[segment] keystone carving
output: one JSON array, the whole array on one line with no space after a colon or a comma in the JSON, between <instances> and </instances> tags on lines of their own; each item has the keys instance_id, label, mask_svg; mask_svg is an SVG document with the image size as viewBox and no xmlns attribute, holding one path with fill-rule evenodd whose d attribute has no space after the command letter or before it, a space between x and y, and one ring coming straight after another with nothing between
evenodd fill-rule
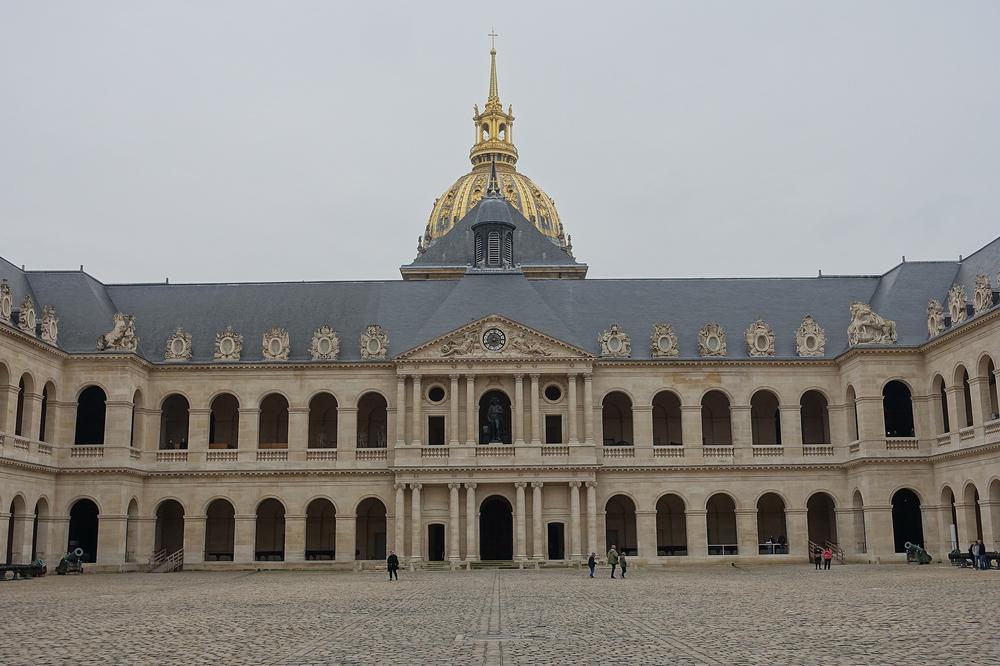
<instances>
[{"instance_id":1,"label":"keystone carving","mask_svg":"<svg viewBox=\"0 0 1000 666\"><path fill-rule=\"evenodd\" d=\"M242 352L243 336L233 330L230 325L226 329L217 333L215 343L214 357L216 360L229 361L239 361Z\"/></svg>"},{"instance_id":2,"label":"keystone carving","mask_svg":"<svg viewBox=\"0 0 1000 666\"><path fill-rule=\"evenodd\" d=\"M927 311L927 320L928 334L929 338L933 338L941 334L945 329L945 320L944 309L942 303L936 299L932 299L928 302Z\"/></svg>"},{"instance_id":3,"label":"keystone carving","mask_svg":"<svg viewBox=\"0 0 1000 666\"><path fill-rule=\"evenodd\" d=\"M745 337L747 353L753 357L770 357L775 355L775 337L773 329L765 322L760 318L745 330Z\"/></svg>"},{"instance_id":4,"label":"keystone carving","mask_svg":"<svg viewBox=\"0 0 1000 666\"><path fill-rule=\"evenodd\" d=\"M385 360L387 356L389 345L389 335L382 327L376 324L370 324L360 337L360 351L362 359L371 360Z\"/></svg>"},{"instance_id":5,"label":"keystone carving","mask_svg":"<svg viewBox=\"0 0 1000 666\"><path fill-rule=\"evenodd\" d=\"M630 338L621 328L617 323L611 325L609 329L601 332L597 338L601 348L601 357L623 358L627 358L631 355Z\"/></svg>"},{"instance_id":6,"label":"keystone carving","mask_svg":"<svg viewBox=\"0 0 1000 666\"><path fill-rule=\"evenodd\" d=\"M895 322L884 318L874 312L868 304L861 302L853 302L850 307L852 320L848 328L848 340L850 346L875 343L886 344L894 344L897 339Z\"/></svg>"},{"instance_id":7,"label":"keystone carving","mask_svg":"<svg viewBox=\"0 0 1000 666\"><path fill-rule=\"evenodd\" d=\"M314 331L310 349L310 353L313 360L335 360L339 357L340 345L339 337L334 329L327 325L323 325Z\"/></svg>"},{"instance_id":8,"label":"keystone carving","mask_svg":"<svg viewBox=\"0 0 1000 666\"><path fill-rule=\"evenodd\" d=\"M274 327L263 334L262 341L262 355L265 360L288 360L290 351L289 336L288 331L280 327Z\"/></svg>"},{"instance_id":9,"label":"keystone carving","mask_svg":"<svg viewBox=\"0 0 1000 666\"><path fill-rule=\"evenodd\" d=\"M177 328L176 330L167 340L164 359L168 361L191 361L193 351L192 336L181 328Z\"/></svg>"},{"instance_id":10,"label":"keystone carving","mask_svg":"<svg viewBox=\"0 0 1000 666\"><path fill-rule=\"evenodd\" d=\"M806 314L799 328L795 330L796 348L797 354L801 357L812 357L823 356L825 353L825 332L809 314Z\"/></svg>"},{"instance_id":11,"label":"keystone carving","mask_svg":"<svg viewBox=\"0 0 1000 666\"><path fill-rule=\"evenodd\" d=\"M113 329L99 337L97 341L97 350L102 351L128 351L133 352L137 351L139 339L135 332L135 319L134 315L117 312L113 318Z\"/></svg>"},{"instance_id":12,"label":"keystone carving","mask_svg":"<svg viewBox=\"0 0 1000 666\"><path fill-rule=\"evenodd\" d=\"M727 346L724 328L720 324L712 322L707 324L699 330L699 353L701 357L726 356L727 352Z\"/></svg>"},{"instance_id":13,"label":"keystone carving","mask_svg":"<svg viewBox=\"0 0 1000 666\"><path fill-rule=\"evenodd\" d=\"M674 332L671 324L655 324L650 337L650 350L651 356L657 358L678 356L679 348L678 338Z\"/></svg>"}]
</instances>

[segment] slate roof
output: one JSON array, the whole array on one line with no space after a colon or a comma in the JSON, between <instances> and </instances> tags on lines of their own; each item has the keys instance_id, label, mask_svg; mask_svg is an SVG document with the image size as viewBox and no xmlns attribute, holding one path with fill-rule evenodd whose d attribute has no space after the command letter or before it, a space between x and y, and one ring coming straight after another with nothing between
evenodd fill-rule
<instances>
[{"instance_id":1,"label":"slate roof","mask_svg":"<svg viewBox=\"0 0 1000 666\"><path fill-rule=\"evenodd\" d=\"M59 347L74 353L96 352L96 338L110 329L114 312L135 313L140 355L154 362L162 361L167 338L180 326L193 335L194 362L212 361L216 332L230 325L244 336L243 361L261 361L261 335L275 325L290 331L291 360L306 361L313 331L322 324L332 325L341 336L341 361L361 361L358 340L366 325L376 322L389 331L391 357L488 314L501 314L598 356L597 334L617 322L632 336L633 359L649 359L648 338L655 323L671 323L680 340L680 358L698 358L697 331L710 320L723 324L727 334L729 358L747 358L742 332L759 317L775 328L777 358L795 358L794 332L807 312L827 331L826 357L833 357L847 349L846 332L851 301L869 302L878 313L897 322L898 346L915 346L927 341L926 306L930 297L944 301L953 281L963 281L971 297L976 273L988 273L994 281L1000 266L1000 238L963 261L906 262L879 276L832 276L795 278L586 279L527 279L519 273L470 273L456 280L213 284L103 284L82 271L23 271L6 261L0 261L0 276L10 283L16 308L30 290L38 310L52 303L60 319Z\"/></svg>"}]
</instances>

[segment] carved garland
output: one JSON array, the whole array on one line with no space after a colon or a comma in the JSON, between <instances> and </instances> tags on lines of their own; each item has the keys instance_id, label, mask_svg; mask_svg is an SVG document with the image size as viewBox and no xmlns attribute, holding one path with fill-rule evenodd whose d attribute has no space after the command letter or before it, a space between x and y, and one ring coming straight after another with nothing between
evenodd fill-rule
<instances>
[{"instance_id":1,"label":"carved garland","mask_svg":"<svg viewBox=\"0 0 1000 666\"><path fill-rule=\"evenodd\" d=\"M192 359L193 349L192 340L192 336L181 328L177 328L176 330L167 340L164 359L168 361L188 361Z\"/></svg>"},{"instance_id":2,"label":"carved garland","mask_svg":"<svg viewBox=\"0 0 1000 666\"><path fill-rule=\"evenodd\" d=\"M242 352L243 336L233 330L232 326L227 326L227 328L217 333L215 343L214 357L216 360L229 361L239 361Z\"/></svg>"},{"instance_id":3,"label":"carved garland","mask_svg":"<svg viewBox=\"0 0 1000 666\"><path fill-rule=\"evenodd\" d=\"M674 332L671 324L655 324L650 337L650 352L651 356L656 358L671 357L677 356L679 352L679 344L677 335Z\"/></svg>"},{"instance_id":4,"label":"carved garland","mask_svg":"<svg viewBox=\"0 0 1000 666\"><path fill-rule=\"evenodd\" d=\"M800 326L795 332L796 348L797 354L801 357L816 357L825 355L825 332L808 313L804 317Z\"/></svg>"},{"instance_id":5,"label":"carved garland","mask_svg":"<svg viewBox=\"0 0 1000 666\"><path fill-rule=\"evenodd\" d=\"M370 324L360 337L360 351L362 359L371 360L385 360L387 356L389 347L389 334L382 327L376 324Z\"/></svg>"},{"instance_id":6,"label":"carved garland","mask_svg":"<svg viewBox=\"0 0 1000 666\"><path fill-rule=\"evenodd\" d=\"M601 357L626 358L630 357L631 351L631 346L630 337L622 329L619 324L616 323L611 325L609 329L601 332L597 338L601 348Z\"/></svg>"},{"instance_id":7,"label":"carved garland","mask_svg":"<svg viewBox=\"0 0 1000 666\"><path fill-rule=\"evenodd\" d=\"M759 319L745 330L745 337L747 353L753 357L772 357L775 353L775 335L773 330L763 319Z\"/></svg>"},{"instance_id":8,"label":"carved garland","mask_svg":"<svg viewBox=\"0 0 1000 666\"><path fill-rule=\"evenodd\" d=\"M339 357L340 345L339 337L334 329L327 325L323 325L314 331L310 349L310 353L313 360L335 360Z\"/></svg>"},{"instance_id":9,"label":"carved garland","mask_svg":"<svg viewBox=\"0 0 1000 666\"><path fill-rule=\"evenodd\" d=\"M699 330L699 354L703 357L727 356L727 346L724 328L720 324L712 322L707 324Z\"/></svg>"},{"instance_id":10,"label":"carved garland","mask_svg":"<svg viewBox=\"0 0 1000 666\"><path fill-rule=\"evenodd\" d=\"M290 349L289 333L281 327L274 327L263 334L262 341L262 355L265 360L288 360Z\"/></svg>"}]
</instances>

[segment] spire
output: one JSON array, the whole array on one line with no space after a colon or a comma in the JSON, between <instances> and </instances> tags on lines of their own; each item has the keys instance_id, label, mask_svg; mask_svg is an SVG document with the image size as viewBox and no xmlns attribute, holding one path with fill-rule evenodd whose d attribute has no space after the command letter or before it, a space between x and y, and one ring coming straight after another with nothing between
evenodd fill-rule
<instances>
[{"instance_id":1,"label":"spire","mask_svg":"<svg viewBox=\"0 0 1000 666\"><path fill-rule=\"evenodd\" d=\"M490 76L489 93L487 103L487 107L491 103L500 104L500 101L498 93L498 88L496 66L496 51L494 47L491 51L491 69Z\"/></svg>"},{"instance_id":2,"label":"spire","mask_svg":"<svg viewBox=\"0 0 1000 666\"><path fill-rule=\"evenodd\" d=\"M495 156L491 163L491 171L486 191L486 197L501 198L502 196L496 172L496 162Z\"/></svg>"},{"instance_id":3,"label":"spire","mask_svg":"<svg viewBox=\"0 0 1000 666\"><path fill-rule=\"evenodd\" d=\"M481 113L478 106L474 106L473 120L476 128L476 140L470 152L470 156L474 169L484 173L490 168L490 162L495 161L500 172L513 171L517 161L517 151L513 144L512 129L514 118L512 109L504 110L499 97L497 75L495 42L490 49L491 60L489 92L485 107ZM498 35L492 29L489 35L494 40Z\"/></svg>"}]
</instances>

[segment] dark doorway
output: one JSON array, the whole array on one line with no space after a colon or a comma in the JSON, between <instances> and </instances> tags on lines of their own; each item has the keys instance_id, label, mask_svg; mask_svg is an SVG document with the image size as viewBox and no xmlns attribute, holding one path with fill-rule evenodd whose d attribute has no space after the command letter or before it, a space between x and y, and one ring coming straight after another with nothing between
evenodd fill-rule
<instances>
[{"instance_id":1,"label":"dark doorway","mask_svg":"<svg viewBox=\"0 0 1000 666\"><path fill-rule=\"evenodd\" d=\"M505 498L498 496L493 496L486 499L480 507L480 556L482 560L513 560L513 532L512 509L510 504Z\"/></svg>"},{"instance_id":2,"label":"dark doorway","mask_svg":"<svg viewBox=\"0 0 1000 666\"><path fill-rule=\"evenodd\" d=\"M498 390L487 391L479 400L479 444L499 443L512 444L511 429L511 407L510 400L506 394ZM489 410L495 399L501 410L500 418L500 428L499 437L491 436Z\"/></svg>"},{"instance_id":3,"label":"dark doorway","mask_svg":"<svg viewBox=\"0 0 1000 666\"><path fill-rule=\"evenodd\" d=\"M99 512L95 503L87 499L81 499L74 504L70 511L70 519L68 543L67 551L72 552L78 547L83 551L82 562L96 563L97 555L99 520Z\"/></svg>"},{"instance_id":4,"label":"dark doorway","mask_svg":"<svg viewBox=\"0 0 1000 666\"><path fill-rule=\"evenodd\" d=\"M445 526L442 524L432 524L428 526L428 561L444 561L445 557Z\"/></svg>"},{"instance_id":5,"label":"dark doorway","mask_svg":"<svg viewBox=\"0 0 1000 666\"><path fill-rule=\"evenodd\" d=\"M895 552L899 553L906 552L905 544L909 542L915 544L924 545L920 504L919 499L912 490L905 488L896 492L892 498L892 518Z\"/></svg>"},{"instance_id":6,"label":"dark doorway","mask_svg":"<svg viewBox=\"0 0 1000 666\"><path fill-rule=\"evenodd\" d=\"M547 527L548 535L548 560L565 560L564 523L549 523Z\"/></svg>"},{"instance_id":7,"label":"dark doorway","mask_svg":"<svg viewBox=\"0 0 1000 666\"><path fill-rule=\"evenodd\" d=\"M167 555L173 554L184 547L184 509L176 500L166 500L158 506L156 513L154 551L165 550Z\"/></svg>"}]
</instances>

